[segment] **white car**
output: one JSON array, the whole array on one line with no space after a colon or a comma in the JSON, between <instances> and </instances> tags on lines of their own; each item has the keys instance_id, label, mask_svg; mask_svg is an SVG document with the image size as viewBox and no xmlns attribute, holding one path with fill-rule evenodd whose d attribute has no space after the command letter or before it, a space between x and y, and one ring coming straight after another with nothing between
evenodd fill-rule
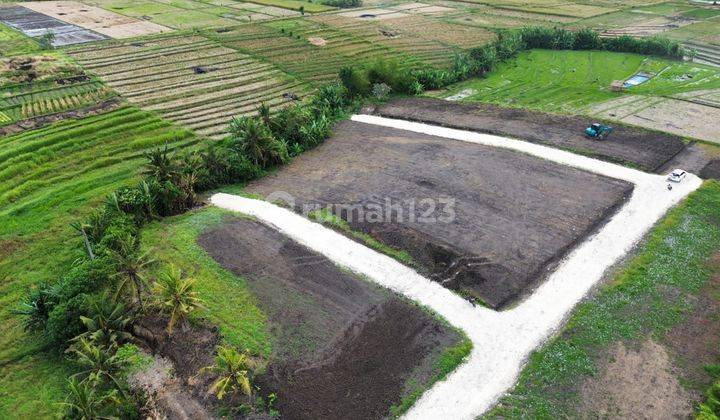
<instances>
[{"instance_id":1,"label":"white car","mask_svg":"<svg viewBox=\"0 0 720 420\"><path fill-rule=\"evenodd\" d=\"M668 176L667 180L673 182L678 183L682 181L687 175L686 171L679 169L674 169Z\"/></svg>"}]
</instances>

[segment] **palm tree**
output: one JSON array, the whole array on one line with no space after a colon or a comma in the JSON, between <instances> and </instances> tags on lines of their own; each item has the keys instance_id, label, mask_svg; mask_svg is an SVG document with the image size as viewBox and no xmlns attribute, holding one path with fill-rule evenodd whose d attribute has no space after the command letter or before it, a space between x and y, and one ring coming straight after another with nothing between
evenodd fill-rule
<instances>
[{"instance_id":1,"label":"palm tree","mask_svg":"<svg viewBox=\"0 0 720 420\"><path fill-rule=\"evenodd\" d=\"M194 288L195 279L189 278L183 278L181 270L172 265L160 275L155 285L155 293L162 310L168 313L170 317L167 328L168 333L172 334L175 325L179 323L184 331L188 329L187 319L190 314L197 309L203 308L202 302Z\"/></svg>"},{"instance_id":2,"label":"palm tree","mask_svg":"<svg viewBox=\"0 0 720 420\"><path fill-rule=\"evenodd\" d=\"M156 262L150 255L152 250L141 252L139 249L138 240L136 236L129 234L120 238L119 245L117 250L109 249L110 255L116 267L117 273L113 276L120 277L120 282L117 286L116 298L129 287L131 290L131 296L135 296L142 311L144 308L142 297L143 290L146 283L143 275L143 271Z\"/></svg>"},{"instance_id":3,"label":"palm tree","mask_svg":"<svg viewBox=\"0 0 720 420\"><path fill-rule=\"evenodd\" d=\"M147 162L142 172L143 175L152 177L160 183L173 180L177 174L178 171L166 144L163 149L158 148L146 153Z\"/></svg>"},{"instance_id":4,"label":"palm tree","mask_svg":"<svg viewBox=\"0 0 720 420\"><path fill-rule=\"evenodd\" d=\"M68 385L68 396L66 401L60 404L66 406L69 410L68 417L80 420L94 420L115 419L115 417L107 416L103 414L108 406L118 404L117 391L113 390L103 393L99 393L95 384L91 381L78 381L74 378L70 378Z\"/></svg>"},{"instance_id":5,"label":"palm tree","mask_svg":"<svg viewBox=\"0 0 720 420\"><path fill-rule=\"evenodd\" d=\"M222 399L229 394L232 396L239 392L246 396L250 399L253 393L252 383L255 372L262 367L262 364L256 359L251 356L247 350L241 353L234 348L226 346L218 346L214 365L204 368L203 371L210 371L218 376L208 392L216 395L218 399Z\"/></svg>"},{"instance_id":6,"label":"palm tree","mask_svg":"<svg viewBox=\"0 0 720 420\"><path fill-rule=\"evenodd\" d=\"M103 347L96 344L84 337L80 337L67 351L74 354L74 359L81 367L81 371L72 375L71 378L83 378L89 381L98 381L109 380L117 389L122 391L123 389L116 376L126 365L127 361L118 356L114 346L108 347Z\"/></svg>"},{"instance_id":7,"label":"palm tree","mask_svg":"<svg viewBox=\"0 0 720 420\"><path fill-rule=\"evenodd\" d=\"M132 335L126 331L132 321L132 317L126 309L123 303L114 298L106 291L94 297L88 297L87 302L90 317L81 316L80 319L87 329L85 333L80 335L75 339L86 338L91 339L94 343L110 347L115 346L131 339Z\"/></svg>"},{"instance_id":8,"label":"palm tree","mask_svg":"<svg viewBox=\"0 0 720 420\"><path fill-rule=\"evenodd\" d=\"M230 125L231 143L232 147L248 158L257 165L263 166L284 163L288 158L287 146L282 142L274 138L269 128L260 120L256 118L243 117L233 119Z\"/></svg>"},{"instance_id":9,"label":"palm tree","mask_svg":"<svg viewBox=\"0 0 720 420\"><path fill-rule=\"evenodd\" d=\"M24 316L23 325L25 331L42 331L45 327L52 305L52 289L45 284L41 284L37 288L30 291L23 299L20 303L19 308L13 311L14 314Z\"/></svg>"}]
</instances>

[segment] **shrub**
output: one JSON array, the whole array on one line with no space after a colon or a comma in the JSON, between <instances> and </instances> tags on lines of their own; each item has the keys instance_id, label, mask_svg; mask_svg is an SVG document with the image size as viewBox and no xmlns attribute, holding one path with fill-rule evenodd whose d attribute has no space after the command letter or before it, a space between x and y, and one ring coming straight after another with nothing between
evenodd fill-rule
<instances>
[{"instance_id":1,"label":"shrub","mask_svg":"<svg viewBox=\"0 0 720 420\"><path fill-rule=\"evenodd\" d=\"M599 50L603 48L603 44L602 40L597 32L590 29L584 28L575 33L575 41L572 48L575 50Z\"/></svg>"},{"instance_id":2,"label":"shrub","mask_svg":"<svg viewBox=\"0 0 720 420\"><path fill-rule=\"evenodd\" d=\"M370 91L371 85L367 73L352 67L342 67L339 72L339 78L343 85L347 90L348 94L352 97L363 96L367 95Z\"/></svg>"},{"instance_id":3,"label":"shrub","mask_svg":"<svg viewBox=\"0 0 720 420\"><path fill-rule=\"evenodd\" d=\"M386 83L375 83L372 88L372 96L379 100L383 100L388 97L392 90Z\"/></svg>"},{"instance_id":4,"label":"shrub","mask_svg":"<svg viewBox=\"0 0 720 420\"><path fill-rule=\"evenodd\" d=\"M416 80L412 72L406 69L402 69L397 61L392 59L379 59L370 66L367 72L368 81L373 85L384 83L391 87L395 92L402 93L411 93L411 87Z\"/></svg>"}]
</instances>

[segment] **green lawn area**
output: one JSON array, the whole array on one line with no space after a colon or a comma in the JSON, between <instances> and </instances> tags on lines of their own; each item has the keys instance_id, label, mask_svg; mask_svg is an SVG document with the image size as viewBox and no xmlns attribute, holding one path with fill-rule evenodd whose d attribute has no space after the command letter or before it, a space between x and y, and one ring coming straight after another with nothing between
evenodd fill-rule
<instances>
[{"instance_id":1,"label":"green lawn area","mask_svg":"<svg viewBox=\"0 0 720 420\"><path fill-rule=\"evenodd\" d=\"M35 41L21 33L5 25L0 23L0 57L22 54L28 54L40 51L38 44Z\"/></svg>"},{"instance_id":2,"label":"green lawn area","mask_svg":"<svg viewBox=\"0 0 720 420\"><path fill-rule=\"evenodd\" d=\"M682 321L693 307L694 297L709 280L713 272L709 264L709 259L720 251L720 182L708 181L678 207L672 210L652 232L631 262L594 296L579 305L560 334L531 355L516 387L486 418L578 418L580 413L574 411L579 398L580 386L584 379L598 372L596 364L602 351L616 343L642 339L648 335L659 340L672 327Z\"/></svg>"},{"instance_id":3,"label":"green lawn area","mask_svg":"<svg viewBox=\"0 0 720 420\"><path fill-rule=\"evenodd\" d=\"M208 319L219 327L223 338L231 345L259 353L266 357L270 356L273 342L269 332L267 316L257 307L255 298L247 288L244 279L240 278L223 268L198 245L196 239L203 231L239 215L216 208L207 208L164 219L149 225L142 230L142 246L153 251L152 255L159 261L174 264L182 270L185 275L195 278L197 289L205 303L207 310L197 314Z\"/></svg>"},{"instance_id":4,"label":"green lawn area","mask_svg":"<svg viewBox=\"0 0 720 420\"><path fill-rule=\"evenodd\" d=\"M68 120L39 129L0 138L0 418L46 418L58 410L52 403L63 399L67 370L55 356L43 354L40 339L24 333L18 316L12 313L21 297L34 285L42 281L53 281L83 253L79 240L68 225L88 213L92 206L101 202L107 193L136 179L145 150L168 143L172 148L193 145L196 139L188 130L177 128L153 114L128 106L108 113L79 120Z\"/></svg>"},{"instance_id":5,"label":"green lawn area","mask_svg":"<svg viewBox=\"0 0 720 420\"><path fill-rule=\"evenodd\" d=\"M485 78L474 79L454 85L439 95L447 97L471 88L475 93L462 100L468 102L486 102L515 107L524 107L554 112L578 113L585 107L626 95L638 94L649 95L666 95L703 89L720 88L720 71L706 66L664 60L633 54L593 51L530 50L523 52L515 59L502 64ZM625 80L640 70L658 73L657 77L646 83L621 93L611 91L609 87L614 80ZM681 78L689 73L693 78Z\"/></svg>"}]
</instances>

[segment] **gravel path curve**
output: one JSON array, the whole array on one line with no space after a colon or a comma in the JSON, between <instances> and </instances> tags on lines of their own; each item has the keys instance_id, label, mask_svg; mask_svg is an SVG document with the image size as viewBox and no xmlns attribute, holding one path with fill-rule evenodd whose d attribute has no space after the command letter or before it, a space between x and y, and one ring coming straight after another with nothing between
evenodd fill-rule
<instances>
[{"instance_id":1,"label":"gravel path curve","mask_svg":"<svg viewBox=\"0 0 720 420\"><path fill-rule=\"evenodd\" d=\"M253 216L307 247L324 255L336 263L427 306L464 331L473 342L474 348L468 360L454 372L423 395L404 417L411 419L434 419L441 418L472 419L489 409L515 382L529 354L546 340L560 325L572 309L603 276L604 272L633 248L637 243L668 210L701 185L701 180L692 174L669 192L664 176L655 175L536 144L490 135L368 115L356 115L351 118L359 122L396 128L474 143L506 148L633 183L636 187L631 198L600 231L583 242L562 261L554 273L527 298L513 309L500 312L474 306L451 291L424 277L393 259L370 249L344 236L288 210L267 202L223 193L216 194L210 199L214 205Z\"/></svg>"}]
</instances>

